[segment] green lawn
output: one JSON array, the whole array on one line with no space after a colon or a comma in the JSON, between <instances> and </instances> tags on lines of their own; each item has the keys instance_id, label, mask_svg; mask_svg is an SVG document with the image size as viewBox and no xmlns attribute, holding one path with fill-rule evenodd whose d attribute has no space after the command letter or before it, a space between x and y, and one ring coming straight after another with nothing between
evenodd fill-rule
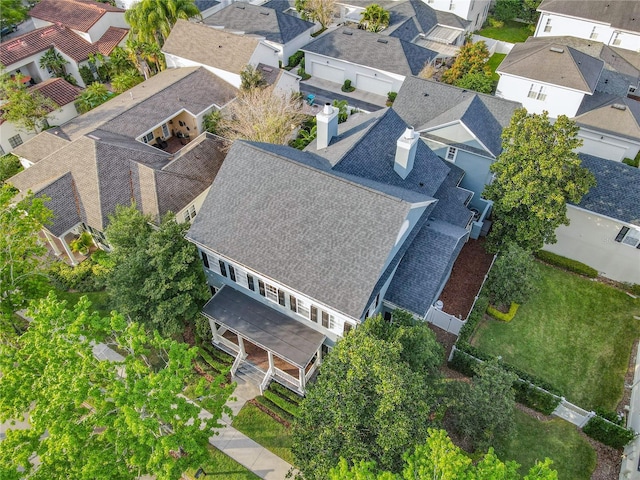
<instances>
[{"instance_id":1,"label":"green lawn","mask_svg":"<svg viewBox=\"0 0 640 480\"><path fill-rule=\"evenodd\" d=\"M543 461L547 456L554 461L553 468L558 471L558 479L589 480L596 465L597 458L596 453L587 441L580 434L575 426L559 418L543 422L536 419L516 409L515 414L515 426L514 433L509 440L498 443L495 448L498 455L502 460L514 460L521 465L521 472L523 476L538 460Z\"/></svg>"},{"instance_id":2,"label":"green lawn","mask_svg":"<svg viewBox=\"0 0 640 480\"><path fill-rule=\"evenodd\" d=\"M524 42L527 38L533 34L529 28L529 25L520 22L512 21L505 21L503 27L499 28L493 27L486 27L476 32L479 35L486 37L511 43L517 43Z\"/></svg>"},{"instance_id":3,"label":"green lawn","mask_svg":"<svg viewBox=\"0 0 640 480\"><path fill-rule=\"evenodd\" d=\"M492 75L492 79L495 83L499 81L499 76L496 72L496 70L500 64L506 56L505 54L494 53L487 62L487 66L491 69Z\"/></svg>"},{"instance_id":4,"label":"green lawn","mask_svg":"<svg viewBox=\"0 0 640 480\"><path fill-rule=\"evenodd\" d=\"M281 424L252 404L247 403L233 420L232 426L273 453L289 463L293 463L293 456L291 452L291 439L289 429Z\"/></svg>"},{"instance_id":5,"label":"green lawn","mask_svg":"<svg viewBox=\"0 0 640 480\"><path fill-rule=\"evenodd\" d=\"M209 446L210 457L209 461L202 465L202 469L206 472L206 476L200 476L199 479L249 480L256 480L260 478L240 464L213 446ZM190 479L195 479L195 471L189 469L184 475Z\"/></svg>"},{"instance_id":6,"label":"green lawn","mask_svg":"<svg viewBox=\"0 0 640 480\"><path fill-rule=\"evenodd\" d=\"M471 342L483 351L494 356L501 355L505 362L544 379L562 391L568 400L586 409L598 407L614 410L622 395L624 379L634 339L640 337L640 321L633 319L634 315L640 316L640 300L632 298L620 290L543 264L537 263L541 278L538 291L533 298L521 306L512 322L506 323L485 318L480 324Z\"/></svg>"},{"instance_id":7,"label":"green lawn","mask_svg":"<svg viewBox=\"0 0 640 480\"><path fill-rule=\"evenodd\" d=\"M51 288L59 300L66 300L68 306L73 306L79 301L82 296L87 296L92 305L93 310L97 311L101 316L105 317L110 315L111 307L110 309L109 302L108 293L105 291L82 293L76 292L70 292L52 287Z\"/></svg>"}]
</instances>

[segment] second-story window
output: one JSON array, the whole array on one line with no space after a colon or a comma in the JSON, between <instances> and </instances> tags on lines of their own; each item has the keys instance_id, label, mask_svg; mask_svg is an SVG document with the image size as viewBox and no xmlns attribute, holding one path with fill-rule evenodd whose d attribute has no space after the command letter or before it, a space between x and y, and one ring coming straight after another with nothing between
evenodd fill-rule
<instances>
[{"instance_id":1,"label":"second-story window","mask_svg":"<svg viewBox=\"0 0 640 480\"><path fill-rule=\"evenodd\" d=\"M454 161L456 157L457 152L457 148L453 147L448 147L446 158L446 159L450 161Z\"/></svg>"},{"instance_id":2,"label":"second-story window","mask_svg":"<svg viewBox=\"0 0 640 480\"><path fill-rule=\"evenodd\" d=\"M552 27L551 24L551 18L548 18L545 25L544 30L544 32L551 32Z\"/></svg>"}]
</instances>

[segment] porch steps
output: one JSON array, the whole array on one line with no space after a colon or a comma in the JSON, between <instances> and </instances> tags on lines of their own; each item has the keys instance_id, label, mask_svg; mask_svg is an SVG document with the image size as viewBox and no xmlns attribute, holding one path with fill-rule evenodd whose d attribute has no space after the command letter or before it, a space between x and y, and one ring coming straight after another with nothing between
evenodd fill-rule
<instances>
[{"instance_id":1,"label":"porch steps","mask_svg":"<svg viewBox=\"0 0 640 480\"><path fill-rule=\"evenodd\" d=\"M246 361L243 361L238 368L235 374L236 377L254 385L260 386L264 379L266 373L260 370L252 364Z\"/></svg>"}]
</instances>

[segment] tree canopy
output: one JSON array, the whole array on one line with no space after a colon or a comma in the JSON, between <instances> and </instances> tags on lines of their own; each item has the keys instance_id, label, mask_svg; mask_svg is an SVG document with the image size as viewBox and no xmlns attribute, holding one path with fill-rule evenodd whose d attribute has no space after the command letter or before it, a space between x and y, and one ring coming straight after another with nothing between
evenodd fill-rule
<instances>
[{"instance_id":1,"label":"tree canopy","mask_svg":"<svg viewBox=\"0 0 640 480\"><path fill-rule=\"evenodd\" d=\"M39 92L30 90L23 84L21 75L17 75L12 79L6 72L2 71L0 74L0 101L4 101L0 118L12 123L19 128L32 131L37 134L43 127L48 116L51 112L59 107L54 101L49 98L44 96Z\"/></svg>"},{"instance_id":2,"label":"tree canopy","mask_svg":"<svg viewBox=\"0 0 640 480\"><path fill-rule=\"evenodd\" d=\"M372 4L367 6L361 14L361 18L360 25L370 32L378 32L389 25L390 17L390 13L378 4Z\"/></svg>"},{"instance_id":3,"label":"tree canopy","mask_svg":"<svg viewBox=\"0 0 640 480\"><path fill-rule=\"evenodd\" d=\"M558 226L570 224L565 211L567 202L578 203L582 197L595 183L595 178L588 170L582 167L580 159L574 150L582 143L577 137L578 128L575 122L562 115L551 123L547 111L540 114L528 114L525 109L517 109L508 127L504 129L502 136L502 152L490 168L495 175L493 183L485 188L484 197L494 202L493 211L494 222L488 240L488 247L495 251L508 243L515 243L527 251L538 251L545 244L556 243L555 231Z\"/></svg>"},{"instance_id":4,"label":"tree canopy","mask_svg":"<svg viewBox=\"0 0 640 480\"><path fill-rule=\"evenodd\" d=\"M425 441L431 421L430 416L436 407L439 385L436 367L442 359L442 348L426 333L427 325L419 324L414 327L388 323L379 316L370 319L341 339L323 362L317 381L311 385L300 407L300 417L293 427L293 451L297 465L307 479L324 479L341 456L355 462L375 460L382 468L394 470L401 467L403 453L416 444ZM405 348L411 345L417 346L419 337L426 341L425 349L434 351L426 355L412 355L415 360L413 367L405 360ZM420 334L410 340L405 329L415 328Z\"/></svg>"},{"instance_id":5,"label":"tree canopy","mask_svg":"<svg viewBox=\"0 0 640 480\"><path fill-rule=\"evenodd\" d=\"M0 0L0 25L3 26L12 24L16 24L24 20L27 16L27 8L23 5L22 0Z\"/></svg>"},{"instance_id":6,"label":"tree canopy","mask_svg":"<svg viewBox=\"0 0 640 480\"><path fill-rule=\"evenodd\" d=\"M449 84L455 84L465 77L471 74L480 74L491 79L491 73L490 69L486 63L490 55L484 40L477 42L468 42L462 46L452 66L442 74L442 81ZM470 77L465 81L469 82L476 77Z\"/></svg>"},{"instance_id":7,"label":"tree canopy","mask_svg":"<svg viewBox=\"0 0 640 480\"><path fill-rule=\"evenodd\" d=\"M336 6L336 0L295 0L295 9L299 12L302 19L313 21L321 24L322 28L326 28L332 21Z\"/></svg>"},{"instance_id":8,"label":"tree canopy","mask_svg":"<svg viewBox=\"0 0 640 480\"><path fill-rule=\"evenodd\" d=\"M109 92L104 84L98 82L94 82L86 87L86 89L76 98L76 106L80 114L81 113L85 113L109 100L114 95L110 92Z\"/></svg>"},{"instance_id":9,"label":"tree canopy","mask_svg":"<svg viewBox=\"0 0 640 480\"><path fill-rule=\"evenodd\" d=\"M119 206L111 218L105 234L113 249L111 254L115 264L107 279L108 291L118 311L152 330L157 328L164 336L182 331L185 321L191 321L197 316L202 305L209 295L196 247L185 239L184 234L190 225L176 222L173 214L165 215L157 229L151 227L150 218L140 213L135 206L127 207Z\"/></svg>"},{"instance_id":10,"label":"tree canopy","mask_svg":"<svg viewBox=\"0 0 640 480\"><path fill-rule=\"evenodd\" d=\"M197 468L207 456L208 438L214 433L233 385L218 388L209 407L213 418L199 419L201 408L179 395L190 372L196 351L181 343L148 334L137 323L127 323L122 316L112 313L111 318L101 318L90 310L90 303L84 298L72 309L51 294L33 306L29 313L32 318L29 328L11 345L0 345L0 420L28 418L31 427L24 430L8 430L6 438L0 443L0 477L7 480L25 478L55 480L72 478L81 480L114 479L135 479L144 474L155 475L158 480L178 479L187 468ZM126 355L123 361L98 360L93 353L94 341L113 344ZM38 466L32 464L33 454L38 456ZM221 376L214 384L225 384Z\"/></svg>"},{"instance_id":11,"label":"tree canopy","mask_svg":"<svg viewBox=\"0 0 640 480\"><path fill-rule=\"evenodd\" d=\"M512 302L522 304L535 292L535 281L538 276L538 272L532 254L515 244L510 244L500 253L491 270L486 286L489 293L490 301L495 305L508 307Z\"/></svg>"},{"instance_id":12,"label":"tree canopy","mask_svg":"<svg viewBox=\"0 0 640 480\"><path fill-rule=\"evenodd\" d=\"M141 0L125 12L125 19L130 24L132 38L138 41L150 44L154 43L161 47L164 43L178 19L201 18L200 12L193 0Z\"/></svg>"}]
</instances>

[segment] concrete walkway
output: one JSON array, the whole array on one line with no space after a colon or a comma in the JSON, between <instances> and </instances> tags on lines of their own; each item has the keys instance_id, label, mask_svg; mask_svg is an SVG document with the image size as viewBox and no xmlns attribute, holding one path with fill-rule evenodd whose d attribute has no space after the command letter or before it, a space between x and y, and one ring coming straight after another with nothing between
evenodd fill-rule
<instances>
[{"instance_id":1,"label":"concrete walkway","mask_svg":"<svg viewBox=\"0 0 640 480\"><path fill-rule=\"evenodd\" d=\"M619 480L640 480L640 434L624 448L623 458ZM638 348L633 383L631 387L631 395L628 415L627 420L627 427L633 429L636 433L640 433L640 348Z\"/></svg>"}]
</instances>

